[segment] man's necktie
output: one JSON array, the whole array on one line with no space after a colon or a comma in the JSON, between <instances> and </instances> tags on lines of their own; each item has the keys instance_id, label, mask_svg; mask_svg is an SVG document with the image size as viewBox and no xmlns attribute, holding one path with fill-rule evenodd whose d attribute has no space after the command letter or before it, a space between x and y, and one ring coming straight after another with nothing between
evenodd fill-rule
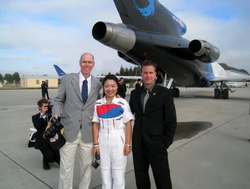
<instances>
[{"instance_id":1,"label":"man's necktie","mask_svg":"<svg viewBox=\"0 0 250 189\"><path fill-rule=\"evenodd\" d=\"M88 83L86 79L83 81L82 88L82 99L84 104L85 104L88 98Z\"/></svg>"},{"instance_id":2,"label":"man's necktie","mask_svg":"<svg viewBox=\"0 0 250 189\"><path fill-rule=\"evenodd\" d=\"M144 90L146 91L146 94L144 98L143 105L143 112L145 112L145 108L147 101L149 97L149 90L148 89Z\"/></svg>"}]
</instances>

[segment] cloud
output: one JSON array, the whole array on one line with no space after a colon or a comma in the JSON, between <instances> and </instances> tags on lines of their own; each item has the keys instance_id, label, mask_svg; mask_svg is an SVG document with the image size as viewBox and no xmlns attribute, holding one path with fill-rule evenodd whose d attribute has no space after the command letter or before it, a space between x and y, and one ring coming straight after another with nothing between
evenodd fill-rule
<instances>
[{"instance_id":1,"label":"cloud","mask_svg":"<svg viewBox=\"0 0 250 189\"><path fill-rule=\"evenodd\" d=\"M78 64L80 55L85 52L90 52L95 55L96 65L92 74L104 74L109 72L113 73L118 72L121 66L129 67L133 66L118 57L116 51L101 44L92 38L92 28L94 24L100 20L110 22L117 23L121 22L120 18L113 1L106 0L102 1L95 0L91 1L73 0L75 1L65 0L61 1L51 0L8 0L0 3L0 73L6 73L17 72L28 75L40 75L46 73L50 75L57 75L52 65L57 64L63 68L67 73L72 72L76 72L80 69ZM220 1L211 0L204 6L199 0L183 1L185 0L167 1L159 1L182 20L185 22L188 28L187 32L183 37L189 40L196 39L203 39L209 41L220 49L221 55L218 62L225 62L232 66L246 69L250 72L250 66L248 64L250 45L248 38L250 31L250 27L248 23L249 14L248 11L250 7L248 1L232 1L228 2L224 0Z\"/></svg>"},{"instance_id":2,"label":"cloud","mask_svg":"<svg viewBox=\"0 0 250 189\"><path fill-rule=\"evenodd\" d=\"M79 69L78 61L81 54L85 52L92 52L96 57L96 66L93 71L97 73L104 73L118 71L123 61L117 57L116 52L102 45L93 39L92 34L92 28L94 24L102 18L116 22L121 22L113 2L100 2L88 1L83 3L83 1L71 1L65 0L59 2L55 1L9 1L1 7L11 13L15 13L12 16L7 14L1 19L5 21L0 26L0 56L1 58L0 65L6 73L15 68L22 74L56 74L51 64L65 65L65 72L77 72ZM15 52L23 53L27 56L15 56ZM114 66L106 66L110 64L114 64ZM10 68L9 65L17 65Z\"/></svg>"}]
</instances>

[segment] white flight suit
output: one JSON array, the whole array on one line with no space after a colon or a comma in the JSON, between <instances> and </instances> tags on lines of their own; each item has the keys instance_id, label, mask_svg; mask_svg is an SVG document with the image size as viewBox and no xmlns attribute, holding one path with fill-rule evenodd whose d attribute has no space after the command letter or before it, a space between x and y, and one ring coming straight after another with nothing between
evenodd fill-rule
<instances>
[{"instance_id":1,"label":"white flight suit","mask_svg":"<svg viewBox=\"0 0 250 189\"><path fill-rule=\"evenodd\" d=\"M125 189L125 173L127 160L127 156L124 156L124 148L126 137L125 139L124 123L134 119L134 117L130 109L128 102L122 98L118 98L114 97L113 101L108 105L104 96L103 98L96 101L93 119L92 121L99 123L99 138L98 138L100 153L100 164L102 179L102 189L111 189L113 185L113 189ZM113 183L111 182L113 178Z\"/></svg>"}]
</instances>

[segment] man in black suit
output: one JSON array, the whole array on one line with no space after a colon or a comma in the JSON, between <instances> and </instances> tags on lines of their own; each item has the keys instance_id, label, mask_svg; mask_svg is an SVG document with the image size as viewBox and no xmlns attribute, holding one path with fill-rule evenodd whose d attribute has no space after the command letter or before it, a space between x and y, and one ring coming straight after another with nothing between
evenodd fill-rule
<instances>
[{"instance_id":1,"label":"man in black suit","mask_svg":"<svg viewBox=\"0 0 250 189\"><path fill-rule=\"evenodd\" d=\"M32 121L34 126L37 130L37 135L35 144L35 148L40 150L43 155L43 169L45 170L49 170L50 168L49 162L54 162L54 161L60 164L60 157L59 150L57 150L53 149L48 140L46 140L43 136L45 130L47 126L49 121L49 117L45 114L48 110L48 106L49 104L47 99L42 98L42 99L37 102L39 111L41 111L39 113L32 116Z\"/></svg>"},{"instance_id":2,"label":"man in black suit","mask_svg":"<svg viewBox=\"0 0 250 189\"><path fill-rule=\"evenodd\" d=\"M134 167L137 189L150 189L150 181L148 172L150 164L152 169L155 182L158 189L168 189L172 188L168 159L168 154L167 149L172 143L176 128L176 113L172 95L170 90L161 86L155 84L156 72L157 67L156 64L149 60L145 60L141 67L141 74L143 81L143 87L136 89L131 92L130 103L132 112L135 113L135 121L132 139L132 146Z\"/></svg>"}]
</instances>

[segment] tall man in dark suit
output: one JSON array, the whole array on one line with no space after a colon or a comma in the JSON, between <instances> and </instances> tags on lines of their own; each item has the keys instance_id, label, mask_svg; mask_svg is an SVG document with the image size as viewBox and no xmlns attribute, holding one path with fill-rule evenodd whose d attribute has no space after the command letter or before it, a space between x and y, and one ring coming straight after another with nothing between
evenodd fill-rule
<instances>
[{"instance_id":1,"label":"tall man in dark suit","mask_svg":"<svg viewBox=\"0 0 250 189\"><path fill-rule=\"evenodd\" d=\"M149 60L145 60L141 67L141 75L144 83L143 87L135 89L131 92L130 103L132 112L135 113L135 121L132 139L132 147L136 184L138 189L150 189L150 181L148 172L150 164L152 169L156 185L158 189L168 189L172 188L168 159L168 154L167 149L172 143L176 128L176 113L172 95L169 89L163 87L155 84L156 72L157 67L156 64Z\"/></svg>"},{"instance_id":2,"label":"tall man in dark suit","mask_svg":"<svg viewBox=\"0 0 250 189\"><path fill-rule=\"evenodd\" d=\"M73 178L75 157L77 149L79 150L80 158L79 157L80 171L80 180L79 189L88 189L91 180L92 172L91 164L93 159L92 151L93 147L92 128L92 121L95 102L100 96L101 82L91 75L91 71L95 65L94 56L89 53L84 53L80 58L79 64L81 69L79 73L75 73L67 74L62 77L58 92L53 104L52 114L56 119L61 113L61 124L64 125L64 136L66 140L66 144L60 149L60 153L61 159L60 164L59 189L73 189Z\"/></svg>"}]
</instances>

